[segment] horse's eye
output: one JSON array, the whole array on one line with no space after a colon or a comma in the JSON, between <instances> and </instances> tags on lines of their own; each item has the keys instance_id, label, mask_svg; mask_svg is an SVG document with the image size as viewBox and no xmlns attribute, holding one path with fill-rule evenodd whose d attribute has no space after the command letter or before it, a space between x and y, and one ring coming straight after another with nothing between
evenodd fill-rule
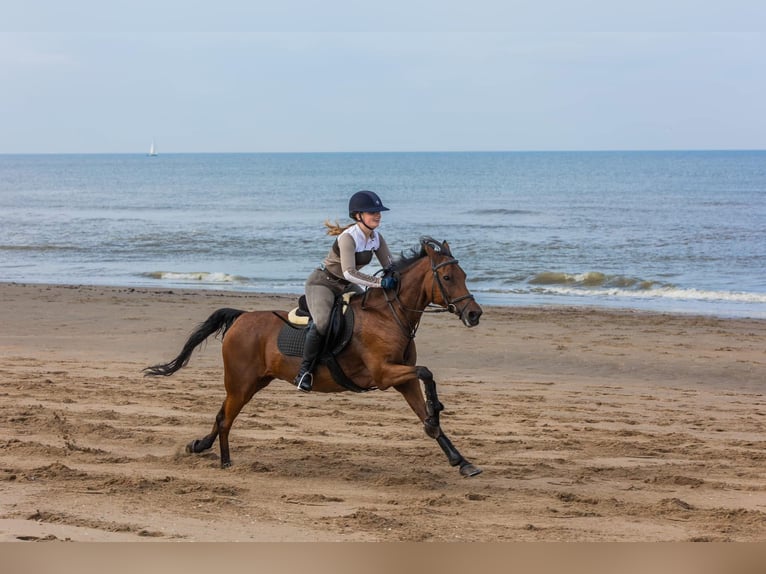
<instances>
[{"instance_id":1,"label":"horse's eye","mask_svg":"<svg viewBox=\"0 0 766 574\"><path fill-rule=\"evenodd\" d=\"M443 278L443 280L448 281L452 280L451 279L450 275L444 275Z\"/></svg>"}]
</instances>

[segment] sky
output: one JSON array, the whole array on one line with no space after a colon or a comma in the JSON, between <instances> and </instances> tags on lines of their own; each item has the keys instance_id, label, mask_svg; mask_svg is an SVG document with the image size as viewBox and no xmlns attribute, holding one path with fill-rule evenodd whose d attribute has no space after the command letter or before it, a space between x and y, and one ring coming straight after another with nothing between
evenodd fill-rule
<instances>
[{"instance_id":1,"label":"sky","mask_svg":"<svg viewBox=\"0 0 766 574\"><path fill-rule=\"evenodd\" d=\"M0 7L0 153L146 153L153 139L160 153L251 152L646 150L699 149L766 149L766 1L646 0L545 0L399 1L219 0L215 1L27 0Z\"/></svg>"}]
</instances>

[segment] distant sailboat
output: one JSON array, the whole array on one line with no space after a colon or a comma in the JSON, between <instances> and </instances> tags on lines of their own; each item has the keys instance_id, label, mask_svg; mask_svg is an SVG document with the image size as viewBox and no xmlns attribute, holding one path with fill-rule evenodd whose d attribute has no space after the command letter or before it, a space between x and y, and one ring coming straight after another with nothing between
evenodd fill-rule
<instances>
[{"instance_id":1,"label":"distant sailboat","mask_svg":"<svg viewBox=\"0 0 766 574\"><path fill-rule=\"evenodd\" d=\"M148 155L149 156L153 157L158 155L156 151L154 139L152 141Z\"/></svg>"}]
</instances>

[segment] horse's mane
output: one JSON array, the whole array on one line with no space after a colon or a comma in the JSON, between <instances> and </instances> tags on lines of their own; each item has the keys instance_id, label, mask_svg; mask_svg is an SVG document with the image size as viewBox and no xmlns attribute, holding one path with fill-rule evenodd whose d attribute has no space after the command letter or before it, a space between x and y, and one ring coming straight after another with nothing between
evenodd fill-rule
<instances>
[{"instance_id":1,"label":"horse's mane","mask_svg":"<svg viewBox=\"0 0 766 574\"><path fill-rule=\"evenodd\" d=\"M449 247L446 242L440 242L428 236L421 237L418 245L402 252L400 257L396 259L390 268L391 271L397 272L401 272L409 267L427 255L426 246L430 247L435 251L451 257Z\"/></svg>"}]
</instances>

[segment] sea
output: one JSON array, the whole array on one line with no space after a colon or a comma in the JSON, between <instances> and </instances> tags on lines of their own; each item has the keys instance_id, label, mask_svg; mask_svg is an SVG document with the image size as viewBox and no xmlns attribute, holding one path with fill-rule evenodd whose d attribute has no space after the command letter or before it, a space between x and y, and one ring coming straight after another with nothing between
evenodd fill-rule
<instances>
[{"instance_id":1,"label":"sea","mask_svg":"<svg viewBox=\"0 0 766 574\"><path fill-rule=\"evenodd\" d=\"M365 188L377 192L388 207L380 228L394 254L411 250L423 235L447 241L468 276L468 286L481 304L507 306L588 306L729 317L766 318L766 151L640 151L608 152L329 153L0 155L0 282L230 290L265 293L301 294L306 277L321 261L334 240L324 234L324 221L348 222L347 201L354 192Z\"/></svg>"}]
</instances>

